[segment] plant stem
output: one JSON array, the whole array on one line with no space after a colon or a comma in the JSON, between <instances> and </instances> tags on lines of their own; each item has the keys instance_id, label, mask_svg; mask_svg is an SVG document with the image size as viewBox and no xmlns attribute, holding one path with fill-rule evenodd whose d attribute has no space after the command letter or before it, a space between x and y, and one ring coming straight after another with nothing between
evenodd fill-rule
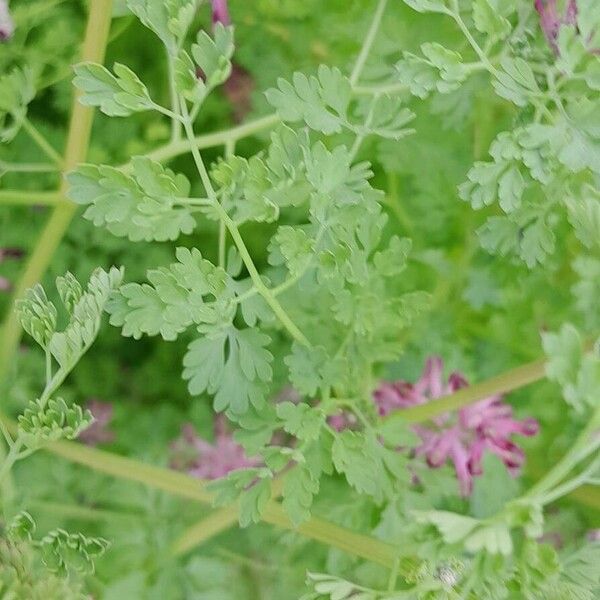
<instances>
[{"instance_id":1,"label":"plant stem","mask_svg":"<svg viewBox=\"0 0 600 600\"><path fill-rule=\"evenodd\" d=\"M588 423L568 451L558 463L536 484L528 491L527 496L543 498L544 494L555 486L559 484L562 479L567 476L574 467L592 453L596 452L600 443L598 439L591 441L590 439L600 428L600 408L595 411Z\"/></svg>"},{"instance_id":2,"label":"plant stem","mask_svg":"<svg viewBox=\"0 0 600 600\"><path fill-rule=\"evenodd\" d=\"M5 204L14 205L33 206L40 205L55 206L65 201L63 196L57 192L38 191L18 190L0 190L0 205Z\"/></svg>"},{"instance_id":3,"label":"plant stem","mask_svg":"<svg viewBox=\"0 0 600 600\"><path fill-rule=\"evenodd\" d=\"M380 26L385 9L387 4L387 0L379 0L378 4L374 13L370 27L364 40L360 51L350 76L350 83L353 88L358 82Z\"/></svg>"},{"instance_id":4,"label":"plant stem","mask_svg":"<svg viewBox=\"0 0 600 600\"><path fill-rule=\"evenodd\" d=\"M545 374L545 359L540 359L523 365L481 382L461 389L456 392L439 398L425 404L407 408L390 414L383 420L396 420L414 423L426 421L438 415L455 410L497 394L502 394L525 386L543 378Z\"/></svg>"},{"instance_id":5,"label":"plant stem","mask_svg":"<svg viewBox=\"0 0 600 600\"><path fill-rule=\"evenodd\" d=\"M75 443L58 442L43 448L47 451L67 459L113 476L141 483L170 493L176 496L209 504L213 503L213 495L205 489L204 482L193 477L167 469L154 466ZM263 513L263 521L282 528L295 531L307 537L324 543L365 559L390 567L394 564L395 557L395 547L368 536L356 533L316 517L295 528L281 507L277 502L271 501ZM230 508L237 519L237 510Z\"/></svg>"},{"instance_id":6,"label":"plant stem","mask_svg":"<svg viewBox=\"0 0 600 600\"><path fill-rule=\"evenodd\" d=\"M238 511L236 506L233 511L230 506L216 510L203 519L186 529L184 533L173 542L171 549L171 553L175 556L179 556L184 554L211 538L236 524L238 520Z\"/></svg>"},{"instance_id":7,"label":"plant stem","mask_svg":"<svg viewBox=\"0 0 600 600\"><path fill-rule=\"evenodd\" d=\"M23 128L36 144L46 155L52 161L61 169L63 165L63 159L60 155L50 144L46 139L26 117L21 124Z\"/></svg>"},{"instance_id":8,"label":"plant stem","mask_svg":"<svg viewBox=\"0 0 600 600\"><path fill-rule=\"evenodd\" d=\"M202 149L224 145L229 141L237 141L273 127L275 125L281 121L277 114L271 114L236 127L207 134L196 136L191 140L187 139L183 139L168 143L146 154L147 157L158 162L165 162L183 154L190 152L193 148ZM131 169L131 163L127 163L119 167L126 172Z\"/></svg>"},{"instance_id":9,"label":"plant stem","mask_svg":"<svg viewBox=\"0 0 600 600\"><path fill-rule=\"evenodd\" d=\"M25 291L42 278L76 211L76 205L67 201L57 204L38 240L36 245L15 288L11 307L17 299L21 298ZM112 0L94 0L91 4L81 56L82 61L102 62L108 37L112 13ZM72 169L80 162L85 160L88 149L94 109L79 104L77 94L74 99L63 164L65 172ZM10 309L6 320L2 328L0 343L0 382L6 377L11 366L11 362L21 337L21 328L14 310ZM65 198L66 182L64 179L59 192L61 197Z\"/></svg>"},{"instance_id":10,"label":"plant stem","mask_svg":"<svg viewBox=\"0 0 600 600\"><path fill-rule=\"evenodd\" d=\"M237 226L219 202L214 189L207 170L198 148L193 144L194 136L193 128L185 102L183 100L181 104L184 121L184 129L190 143L192 155L206 192L214 207L232 238L237 248L256 289L263 297L283 325L294 339L303 345L310 346L309 341L290 318L271 291L264 283L250 255Z\"/></svg>"},{"instance_id":11,"label":"plant stem","mask_svg":"<svg viewBox=\"0 0 600 600\"><path fill-rule=\"evenodd\" d=\"M6 162L0 160L0 175L6 172L35 173L46 173L55 172L58 170L56 165L49 163L28 163Z\"/></svg>"},{"instance_id":12,"label":"plant stem","mask_svg":"<svg viewBox=\"0 0 600 600\"><path fill-rule=\"evenodd\" d=\"M366 96L388 94L392 95L404 92L409 90L409 88L405 83L393 83L381 84L370 86L355 86L353 89L354 94L361 96Z\"/></svg>"}]
</instances>

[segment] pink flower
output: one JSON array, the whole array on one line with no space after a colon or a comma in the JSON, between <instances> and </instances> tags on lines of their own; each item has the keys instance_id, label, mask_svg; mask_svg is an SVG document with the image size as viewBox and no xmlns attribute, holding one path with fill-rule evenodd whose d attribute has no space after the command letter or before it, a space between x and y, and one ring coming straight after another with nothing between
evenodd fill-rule
<instances>
[{"instance_id":1,"label":"pink flower","mask_svg":"<svg viewBox=\"0 0 600 600\"><path fill-rule=\"evenodd\" d=\"M212 0L212 21L214 26L216 23L220 23L228 27L231 23L231 21L228 8L228 4L227 0Z\"/></svg>"},{"instance_id":2,"label":"pink flower","mask_svg":"<svg viewBox=\"0 0 600 600\"><path fill-rule=\"evenodd\" d=\"M259 458L247 457L243 448L235 442L226 427L223 415L216 415L214 426L215 437L212 444L199 437L192 424L187 424L182 427L181 435L172 445L171 467L178 470L185 471L191 475L203 479L217 479L223 477L233 470L256 466L262 462Z\"/></svg>"},{"instance_id":3,"label":"pink flower","mask_svg":"<svg viewBox=\"0 0 600 600\"><path fill-rule=\"evenodd\" d=\"M113 408L112 404L95 399L90 399L85 406L91 413L94 418L94 420L88 428L81 432L78 438L81 442L90 446L113 442L115 438L115 433L108 428L113 416Z\"/></svg>"},{"instance_id":4,"label":"pink flower","mask_svg":"<svg viewBox=\"0 0 600 600\"><path fill-rule=\"evenodd\" d=\"M538 423L534 419L516 420L513 416L512 408L503 402L499 394L460 409L456 415L448 413L434 419L431 426L416 425L413 429L423 441L415 450L415 455L424 457L431 468L440 467L449 460L453 463L460 485L461 493L466 496L472 492L473 477L482 474L482 457L487 450L501 458L511 474L516 475L525 460L523 450L510 439L515 434L527 436L535 435L538 431ZM374 400L381 416L409 407L426 403L433 399L452 393L469 384L460 373L452 373L444 383L443 376L443 364L440 357L432 357L427 361L422 377L414 384L404 381L384 383L374 392Z\"/></svg>"},{"instance_id":5,"label":"pink flower","mask_svg":"<svg viewBox=\"0 0 600 600\"><path fill-rule=\"evenodd\" d=\"M558 55L558 48L557 41L560 28L564 25L575 26L577 23L577 5L576 0L569 0L564 14L560 16L557 5L557 0L534 0L534 6L539 15L540 25L549 44L553 51Z\"/></svg>"},{"instance_id":6,"label":"pink flower","mask_svg":"<svg viewBox=\"0 0 600 600\"><path fill-rule=\"evenodd\" d=\"M23 252L20 248L8 247L6 248L0 248L0 263L7 259L18 259L23 256ZM5 278L0 276L0 292L6 291L10 291L12 289L12 285L10 281ZM2 0L0 0L0 40L1 38L1 22L1 12Z\"/></svg>"},{"instance_id":7,"label":"pink flower","mask_svg":"<svg viewBox=\"0 0 600 600\"><path fill-rule=\"evenodd\" d=\"M7 0L0 0L0 42L6 41L11 38L14 32L14 23L12 19L10 14L8 5Z\"/></svg>"}]
</instances>

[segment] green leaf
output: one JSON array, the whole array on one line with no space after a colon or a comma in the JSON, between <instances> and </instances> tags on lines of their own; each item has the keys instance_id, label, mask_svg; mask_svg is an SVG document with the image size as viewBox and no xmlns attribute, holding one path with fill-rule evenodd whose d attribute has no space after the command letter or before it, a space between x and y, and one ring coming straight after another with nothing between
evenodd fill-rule
<instances>
[{"instance_id":1,"label":"green leaf","mask_svg":"<svg viewBox=\"0 0 600 600\"><path fill-rule=\"evenodd\" d=\"M308 348L295 342L292 346L292 354L285 357L284 362L289 367L290 380L294 387L305 396L314 397L319 389L323 394L340 380L342 366L338 360L329 358L325 349L320 346Z\"/></svg>"},{"instance_id":2,"label":"green leaf","mask_svg":"<svg viewBox=\"0 0 600 600\"><path fill-rule=\"evenodd\" d=\"M173 340L182 332L192 324L213 323L233 318L235 308L229 301L232 295L226 292L228 277L224 270L205 260L197 249L177 248L176 253L177 262L166 268L153 269L148 272L149 285L132 283L124 285L107 306L107 310L111 315L111 324L122 327L123 335L139 339L143 334L152 335L160 335L166 340Z\"/></svg>"},{"instance_id":3,"label":"green leaf","mask_svg":"<svg viewBox=\"0 0 600 600\"><path fill-rule=\"evenodd\" d=\"M346 430L336 434L332 448L332 460L337 472L344 474L349 484L359 492L373 497L378 503L393 495L395 486L407 484L408 476L405 457L395 450L387 450L372 433L362 434L352 431Z\"/></svg>"},{"instance_id":4,"label":"green leaf","mask_svg":"<svg viewBox=\"0 0 600 600\"><path fill-rule=\"evenodd\" d=\"M419 12L435 12L449 14L450 12L448 8L446 0L403 0L406 4L415 10Z\"/></svg>"},{"instance_id":5,"label":"green leaf","mask_svg":"<svg viewBox=\"0 0 600 600\"><path fill-rule=\"evenodd\" d=\"M487 452L483 458L483 472L481 476L474 478L473 489L470 499L470 511L473 516L480 519L490 517L500 512L504 505L517 495L520 486L510 474L499 457Z\"/></svg>"},{"instance_id":6,"label":"green leaf","mask_svg":"<svg viewBox=\"0 0 600 600\"><path fill-rule=\"evenodd\" d=\"M232 156L225 160L219 161L212 170L213 179L219 186L218 192L222 204L231 215L233 219L238 225L247 221L268 222L275 221L279 215L279 207L269 199L269 193L270 185L267 168L262 159L256 156L252 157L248 160L237 156Z\"/></svg>"},{"instance_id":7,"label":"green leaf","mask_svg":"<svg viewBox=\"0 0 600 600\"><path fill-rule=\"evenodd\" d=\"M388 247L384 250L377 252L374 256L373 261L379 273L385 277L393 277L399 274L405 269L409 253L412 247L412 241L408 238L400 238L394 235L390 240Z\"/></svg>"},{"instance_id":8,"label":"green leaf","mask_svg":"<svg viewBox=\"0 0 600 600\"><path fill-rule=\"evenodd\" d=\"M583 353L582 352L582 340L578 331L572 324L563 324L560 330L556 333L546 332L542 334L542 340L544 351L548 358L545 368L546 373L548 377L562 385L566 385L575 379L579 370Z\"/></svg>"},{"instance_id":9,"label":"green leaf","mask_svg":"<svg viewBox=\"0 0 600 600\"><path fill-rule=\"evenodd\" d=\"M324 415L320 409L312 407L304 403L295 404L288 401L279 403L276 409L277 415L283 422L282 426L285 431L301 440L306 441L315 440L319 438L322 428L325 423L325 419Z\"/></svg>"},{"instance_id":10,"label":"green leaf","mask_svg":"<svg viewBox=\"0 0 600 600\"><path fill-rule=\"evenodd\" d=\"M376 430L378 435L386 444L395 448L413 448L421 444L421 439L407 424L402 422L397 419L391 420L383 420L378 425Z\"/></svg>"},{"instance_id":11,"label":"green leaf","mask_svg":"<svg viewBox=\"0 0 600 600\"><path fill-rule=\"evenodd\" d=\"M130 9L140 20L144 25L153 31L161 40L172 56L177 52L178 43L182 41L196 13L196 0L127 0L127 4Z\"/></svg>"},{"instance_id":12,"label":"green leaf","mask_svg":"<svg viewBox=\"0 0 600 600\"><path fill-rule=\"evenodd\" d=\"M501 64L503 70L496 73L493 81L493 85L497 94L506 99L521 107L526 106L531 96L540 93L534 74L528 63L523 59L519 57L512 58L507 56L502 59Z\"/></svg>"},{"instance_id":13,"label":"green leaf","mask_svg":"<svg viewBox=\"0 0 600 600\"><path fill-rule=\"evenodd\" d=\"M398 140L408 135L412 134L415 130L404 127L415 118L415 114L407 108L404 108L399 100L392 96L382 95L377 97L371 105L364 104L362 115L365 124L352 127L356 133L363 136L374 135L386 139Z\"/></svg>"},{"instance_id":14,"label":"green leaf","mask_svg":"<svg viewBox=\"0 0 600 600\"><path fill-rule=\"evenodd\" d=\"M191 207L187 202L190 191L189 181L182 175L177 175L157 162L145 157L134 157L132 161L133 169L132 176L110 166L81 165L77 170L68 174L67 178L70 184L69 197L77 203L88 207L83 216L98 226L105 226L113 234L122 237L127 237L132 241L157 241L176 240L182 233L190 234L196 226Z\"/></svg>"},{"instance_id":15,"label":"green leaf","mask_svg":"<svg viewBox=\"0 0 600 600\"><path fill-rule=\"evenodd\" d=\"M109 542L102 538L89 538L80 533L69 533L62 529L56 529L45 535L40 542L43 562L49 570L65 574L71 570L87 573L94 573L95 560L101 557L110 546Z\"/></svg>"},{"instance_id":16,"label":"green leaf","mask_svg":"<svg viewBox=\"0 0 600 600\"><path fill-rule=\"evenodd\" d=\"M268 479L261 479L251 487L241 496L239 512L239 521L241 528L246 527L251 524L259 522L268 502L271 498L271 481Z\"/></svg>"},{"instance_id":17,"label":"green leaf","mask_svg":"<svg viewBox=\"0 0 600 600\"><path fill-rule=\"evenodd\" d=\"M104 66L96 63L86 62L74 66L75 76L73 83L82 93L79 99L80 103L86 106L98 107L103 113L109 116L128 116L134 113L153 109L155 105L151 99L147 89L134 72L124 65L116 63L113 68L115 75L111 74Z\"/></svg>"},{"instance_id":18,"label":"green leaf","mask_svg":"<svg viewBox=\"0 0 600 600\"><path fill-rule=\"evenodd\" d=\"M36 528L36 523L29 513L25 511L20 511L6 527L6 535L13 540L31 540Z\"/></svg>"},{"instance_id":19,"label":"green leaf","mask_svg":"<svg viewBox=\"0 0 600 600\"><path fill-rule=\"evenodd\" d=\"M278 89L269 89L266 93L267 100L278 112L283 120L291 122L304 121L310 128L326 134L338 133L348 124L348 110L351 98L351 87L348 79L336 68L330 68L322 64L318 69L317 76L308 77L301 73L294 73L291 83L283 79L278 79Z\"/></svg>"},{"instance_id":20,"label":"green leaf","mask_svg":"<svg viewBox=\"0 0 600 600\"><path fill-rule=\"evenodd\" d=\"M36 284L35 286L27 290L25 298L16 301L15 308L21 325L26 332L43 348L47 348L50 341L56 330L58 313L53 303L49 301L43 288L40 284Z\"/></svg>"},{"instance_id":21,"label":"green leaf","mask_svg":"<svg viewBox=\"0 0 600 600\"><path fill-rule=\"evenodd\" d=\"M279 266L285 263L291 277L299 276L309 265L314 255L315 246L315 242L307 233L304 229L297 228L290 226L284 225L279 227L276 233L272 238L269 247L269 263L274 266Z\"/></svg>"},{"instance_id":22,"label":"green leaf","mask_svg":"<svg viewBox=\"0 0 600 600\"><path fill-rule=\"evenodd\" d=\"M56 287L62 302L65 307L70 314L74 312L76 306L83 296L83 289L72 273L68 272L63 276L56 277Z\"/></svg>"},{"instance_id":23,"label":"green leaf","mask_svg":"<svg viewBox=\"0 0 600 600\"><path fill-rule=\"evenodd\" d=\"M208 489L216 493L215 505L219 506L228 504L239 498L239 522L241 527L245 527L260 520L263 512L271 497L271 472L265 468L251 468L231 472L225 477L210 483Z\"/></svg>"},{"instance_id":24,"label":"green leaf","mask_svg":"<svg viewBox=\"0 0 600 600\"><path fill-rule=\"evenodd\" d=\"M489 0L475 0L473 7L473 17L475 26L479 32L489 35L493 39L504 39L511 30L511 24Z\"/></svg>"},{"instance_id":25,"label":"green leaf","mask_svg":"<svg viewBox=\"0 0 600 600\"><path fill-rule=\"evenodd\" d=\"M570 197L566 201L568 212L569 220L575 231L575 233L581 242L588 248L600 247L600 195L595 189L590 186L585 186L583 190L583 195L579 198Z\"/></svg>"},{"instance_id":26,"label":"green leaf","mask_svg":"<svg viewBox=\"0 0 600 600\"><path fill-rule=\"evenodd\" d=\"M189 381L188 387L191 394L196 395L206 392L214 396L214 407L217 412L228 410L235 414L242 414L248 410L250 404L260 407L264 401L266 390L264 384L272 380L271 362L274 356L265 348L270 342L270 337L256 329L247 329L239 330L232 326L207 332L205 336L192 342L184 359L184 367L183 378Z\"/></svg>"},{"instance_id":27,"label":"green leaf","mask_svg":"<svg viewBox=\"0 0 600 600\"><path fill-rule=\"evenodd\" d=\"M467 552L474 553L485 551L491 554L501 554L507 556L511 554L513 547L509 529L507 525L500 521L485 522L455 513L447 511L429 511L425 512L415 512L416 521L423 523L429 523L435 526L447 544L462 544Z\"/></svg>"},{"instance_id":28,"label":"green leaf","mask_svg":"<svg viewBox=\"0 0 600 600\"><path fill-rule=\"evenodd\" d=\"M315 478L308 468L302 465L297 465L289 470L284 479L282 495L283 499L282 504L285 511L296 528L299 525L310 517L310 509L312 505L314 496L319 492L319 480Z\"/></svg>"},{"instance_id":29,"label":"green leaf","mask_svg":"<svg viewBox=\"0 0 600 600\"><path fill-rule=\"evenodd\" d=\"M231 60L234 50L233 31L233 27L225 27L221 23L217 23L214 28L213 39L204 31L200 30L196 39L196 43L192 45L191 51L195 62L202 71L205 86L209 90L225 82L229 77L231 73Z\"/></svg>"},{"instance_id":30,"label":"green leaf","mask_svg":"<svg viewBox=\"0 0 600 600\"><path fill-rule=\"evenodd\" d=\"M85 291L80 296L77 302L71 304L70 318L67 327L61 332L54 332L47 347L65 374L69 372L93 343L98 333L104 311L110 299L122 283L123 275L123 270L113 267L107 272L101 269L96 269L91 276ZM63 287L65 278L59 278L57 286ZM72 303L73 296L67 300Z\"/></svg>"},{"instance_id":31,"label":"green leaf","mask_svg":"<svg viewBox=\"0 0 600 600\"><path fill-rule=\"evenodd\" d=\"M423 99L427 97L433 90L443 94L456 90L468 75L468 71L463 64L462 56L457 52L448 49L436 43L426 43L421 46L422 57L409 52L404 52L403 57L396 65L396 69L400 82L408 86L412 94Z\"/></svg>"},{"instance_id":32,"label":"green leaf","mask_svg":"<svg viewBox=\"0 0 600 600\"><path fill-rule=\"evenodd\" d=\"M82 409L79 405L75 404L68 406L61 397L44 402L40 399L29 403L23 414L18 417L19 436L29 448L38 448L48 443L61 439L75 439L84 430L91 425L94 419L90 411Z\"/></svg>"},{"instance_id":33,"label":"green leaf","mask_svg":"<svg viewBox=\"0 0 600 600\"><path fill-rule=\"evenodd\" d=\"M23 122L26 117L28 104L32 101L35 96L35 89L33 71L28 68L23 69L15 68L9 72L0 76L0 141L5 143L12 141L19 131Z\"/></svg>"}]
</instances>

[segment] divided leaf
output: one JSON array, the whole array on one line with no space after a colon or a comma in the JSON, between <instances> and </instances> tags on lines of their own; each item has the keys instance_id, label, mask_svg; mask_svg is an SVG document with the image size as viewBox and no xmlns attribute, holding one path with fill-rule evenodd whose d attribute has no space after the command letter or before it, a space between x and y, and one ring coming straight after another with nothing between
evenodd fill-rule
<instances>
[{"instance_id":1,"label":"divided leaf","mask_svg":"<svg viewBox=\"0 0 600 600\"><path fill-rule=\"evenodd\" d=\"M87 62L74 66L75 76L73 83L82 93L79 100L82 105L97 107L106 115L125 117L137 112L151 110L156 106L152 100L146 87L140 80L135 73L123 64L115 63L113 68L115 76L103 66L97 63Z\"/></svg>"},{"instance_id":2,"label":"divided leaf","mask_svg":"<svg viewBox=\"0 0 600 600\"><path fill-rule=\"evenodd\" d=\"M93 573L95 569L95 560L101 557L111 544L103 538L89 538L80 533L69 533L62 529L56 529L45 535L39 543L42 553L42 559L47 569L66 575L70 569L83 573Z\"/></svg>"},{"instance_id":3,"label":"divided leaf","mask_svg":"<svg viewBox=\"0 0 600 600\"><path fill-rule=\"evenodd\" d=\"M63 439L73 440L84 430L91 425L94 419L89 410L83 410L79 405L75 404L68 406L62 398L56 398L44 403L41 399L31 402L22 415L18 417L19 436L29 448L37 449L47 443Z\"/></svg>"},{"instance_id":4,"label":"divided leaf","mask_svg":"<svg viewBox=\"0 0 600 600\"><path fill-rule=\"evenodd\" d=\"M67 178L70 184L69 197L77 203L88 207L83 216L98 226L105 226L113 234L122 237L126 236L132 241L158 241L175 240L182 234L190 234L196 225L191 208L187 203L190 191L190 184L186 177L174 172L149 158L140 156L132 159L132 176L113 167L102 165L98 166L89 164L82 165L76 170L68 174Z\"/></svg>"},{"instance_id":5,"label":"divided leaf","mask_svg":"<svg viewBox=\"0 0 600 600\"><path fill-rule=\"evenodd\" d=\"M208 332L202 337L191 343L185 356L183 378L189 381L188 387L191 394L198 395L206 392L214 397L214 408L217 412L228 411L238 415L245 413L251 405L259 407L263 404L266 392L266 383L271 381L273 356L266 348L270 342L269 336L256 329L240 329L230 326Z\"/></svg>"},{"instance_id":6,"label":"divided leaf","mask_svg":"<svg viewBox=\"0 0 600 600\"><path fill-rule=\"evenodd\" d=\"M198 249L176 248L177 262L172 264L167 268L162 267L148 271L149 284L128 283L123 286L106 308L111 315L110 324L124 328L121 334L139 339L143 334L152 335L160 334L165 340L173 340L191 324L214 323L232 315L233 306L229 306L226 286L228 277L224 270L203 258Z\"/></svg>"},{"instance_id":7,"label":"divided leaf","mask_svg":"<svg viewBox=\"0 0 600 600\"><path fill-rule=\"evenodd\" d=\"M281 78L277 81L278 88L269 89L266 93L267 100L278 112L284 121L294 122L303 121L312 129L328 134L340 132L348 123L348 110L351 98L351 87L348 79L343 75L339 69L321 65L318 70L317 75L308 77L300 72L294 73L291 83Z\"/></svg>"}]
</instances>

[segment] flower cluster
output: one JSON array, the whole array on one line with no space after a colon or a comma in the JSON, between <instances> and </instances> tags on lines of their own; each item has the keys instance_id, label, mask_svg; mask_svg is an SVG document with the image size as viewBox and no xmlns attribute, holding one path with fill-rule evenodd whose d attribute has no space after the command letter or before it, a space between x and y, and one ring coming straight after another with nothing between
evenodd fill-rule
<instances>
[{"instance_id":1,"label":"flower cluster","mask_svg":"<svg viewBox=\"0 0 600 600\"><path fill-rule=\"evenodd\" d=\"M212 444L197 435L193 425L187 424L182 427L181 436L171 445L171 467L202 479L217 479L225 476L233 470L256 466L262 462L259 458L248 457L241 446L235 442L231 434L228 430L223 415L217 415L214 424L214 440Z\"/></svg>"},{"instance_id":2,"label":"flower cluster","mask_svg":"<svg viewBox=\"0 0 600 600\"><path fill-rule=\"evenodd\" d=\"M535 0L534 4L535 8L539 15L540 25L549 44L553 51L558 55L558 46L557 42L560 29L563 25L572 26L576 26L577 22L577 4L576 0L569 0L565 10L564 14L560 14L557 4L557 0Z\"/></svg>"},{"instance_id":3,"label":"flower cluster","mask_svg":"<svg viewBox=\"0 0 600 600\"><path fill-rule=\"evenodd\" d=\"M0 42L6 41L11 38L14 32L14 23L10 14L8 5L7 0L0 0Z\"/></svg>"},{"instance_id":4,"label":"flower cluster","mask_svg":"<svg viewBox=\"0 0 600 600\"><path fill-rule=\"evenodd\" d=\"M113 417L113 407L111 403L105 402L96 399L92 399L87 402L85 406L91 413L94 419L91 425L81 432L78 438L81 442L91 446L95 446L106 443L111 443L115 438L115 433L109 429L109 425Z\"/></svg>"},{"instance_id":5,"label":"flower cluster","mask_svg":"<svg viewBox=\"0 0 600 600\"><path fill-rule=\"evenodd\" d=\"M456 415L448 413L435 418L430 426L416 425L414 430L423 442L415 450L415 455L424 457L431 468L440 467L449 460L453 463L463 496L472 492L473 477L482 474L482 458L486 450L500 457L512 475L516 475L524 461L524 452L510 438L515 434L531 436L538 432L538 423L533 419L518 420L514 418L511 406L502 401L502 396L495 395L460 409ZM415 384L404 381L384 383L374 392L374 400L381 416L412 406L424 404L431 400L456 391L469 384L460 373L453 372L444 383L442 359L433 356L427 362L421 378Z\"/></svg>"},{"instance_id":6,"label":"flower cluster","mask_svg":"<svg viewBox=\"0 0 600 600\"><path fill-rule=\"evenodd\" d=\"M0 263L8 259L20 259L23 255L23 251L18 248L12 248L0 248ZM6 291L10 291L12 286L9 280L5 278L0 276L0 292ZM0 0L0 40L2 33L2 0Z\"/></svg>"},{"instance_id":7,"label":"flower cluster","mask_svg":"<svg viewBox=\"0 0 600 600\"><path fill-rule=\"evenodd\" d=\"M212 0L212 24L220 23L226 26L230 25L231 21L228 8L228 4L227 0Z\"/></svg>"}]
</instances>

